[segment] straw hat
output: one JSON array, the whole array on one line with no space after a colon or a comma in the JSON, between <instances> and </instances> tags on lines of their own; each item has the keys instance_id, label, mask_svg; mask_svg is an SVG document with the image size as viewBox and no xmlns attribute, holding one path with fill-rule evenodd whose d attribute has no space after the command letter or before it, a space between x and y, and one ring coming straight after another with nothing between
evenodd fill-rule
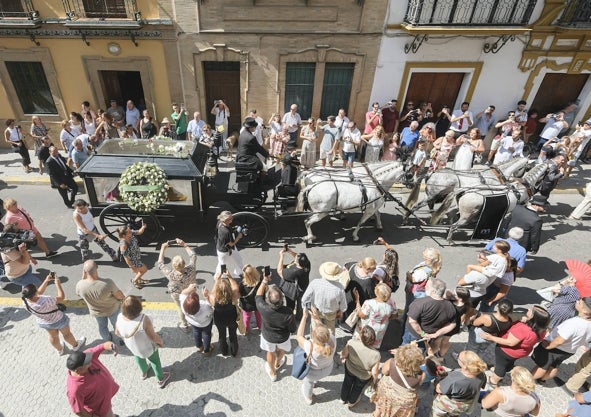
<instances>
[{"instance_id":1,"label":"straw hat","mask_svg":"<svg viewBox=\"0 0 591 417\"><path fill-rule=\"evenodd\" d=\"M345 288L350 280L349 273L348 271L335 262L326 262L320 265L319 270L320 275L325 279L331 281L337 281L341 283Z\"/></svg>"}]
</instances>

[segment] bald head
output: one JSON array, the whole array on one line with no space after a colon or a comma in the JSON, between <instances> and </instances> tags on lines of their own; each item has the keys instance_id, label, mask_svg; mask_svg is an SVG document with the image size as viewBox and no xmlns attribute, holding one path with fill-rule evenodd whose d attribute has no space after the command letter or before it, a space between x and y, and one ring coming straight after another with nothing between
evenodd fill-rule
<instances>
[{"instance_id":1,"label":"bald head","mask_svg":"<svg viewBox=\"0 0 591 417\"><path fill-rule=\"evenodd\" d=\"M93 260L88 260L84 262L83 267L83 276L86 277L98 278L98 268L96 262Z\"/></svg>"}]
</instances>

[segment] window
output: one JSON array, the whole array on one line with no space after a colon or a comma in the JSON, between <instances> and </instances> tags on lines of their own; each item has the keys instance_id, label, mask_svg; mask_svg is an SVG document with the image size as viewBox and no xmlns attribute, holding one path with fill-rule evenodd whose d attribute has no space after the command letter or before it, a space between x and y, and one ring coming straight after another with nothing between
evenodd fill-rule
<instances>
[{"instance_id":1,"label":"window","mask_svg":"<svg viewBox=\"0 0 591 417\"><path fill-rule=\"evenodd\" d=\"M473 25L482 26L518 26L527 25L538 0L409 0L404 22L414 26L469 26Z\"/></svg>"},{"instance_id":2,"label":"window","mask_svg":"<svg viewBox=\"0 0 591 417\"><path fill-rule=\"evenodd\" d=\"M0 0L0 16L4 18L9 17L25 17L25 12L21 2L17 0Z\"/></svg>"},{"instance_id":3,"label":"window","mask_svg":"<svg viewBox=\"0 0 591 417\"><path fill-rule=\"evenodd\" d=\"M570 0L567 5L562 16L559 21L560 25L566 26L587 27L591 26L591 0Z\"/></svg>"},{"instance_id":4,"label":"window","mask_svg":"<svg viewBox=\"0 0 591 417\"><path fill-rule=\"evenodd\" d=\"M355 64L351 63L326 63L325 69L320 116L324 120L329 115L335 115L340 108L348 109Z\"/></svg>"},{"instance_id":5,"label":"window","mask_svg":"<svg viewBox=\"0 0 591 417\"><path fill-rule=\"evenodd\" d=\"M5 61L6 67L22 108L24 114L57 114L58 112L41 62L13 61Z\"/></svg>"},{"instance_id":6,"label":"window","mask_svg":"<svg viewBox=\"0 0 591 417\"><path fill-rule=\"evenodd\" d=\"M125 0L82 0L86 18L127 18L127 13L125 4Z\"/></svg>"},{"instance_id":7,"label":"window","mask_svg":"<svg viewBox=\"0 0 591 417\"><path fill-rule=\"evenodd\" d=\"M290 106L294 103L298 105L298 112L303 119L307 119L311 116L316 65L315 63L297 63L287 62L286 67L285 104L285 112L290 111Z\"/></svg>"}]
</instances>

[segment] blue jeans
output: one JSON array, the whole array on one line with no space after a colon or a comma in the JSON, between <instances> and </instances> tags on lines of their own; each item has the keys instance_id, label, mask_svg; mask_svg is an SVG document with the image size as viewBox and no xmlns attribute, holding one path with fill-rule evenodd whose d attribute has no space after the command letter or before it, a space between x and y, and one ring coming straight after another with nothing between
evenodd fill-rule
<instances>
[{"instance_id":1,"label":"blue jeans","mask_svg":"<svg viewBox=\"0 0 591 417\"><path fill-rule=\"evenodd\" d=\"M198 327L191 324L192 329L196 347L199 348L203 348L204 353L208 353L211 348L211 334L213 323L213 319L208 326L202 327Z\"/></svg>"},{"instance_id":2,"label":"blue jeans","mask_svg":"<svg viewBox=\"0 0 591 417\"><path fill-rule=\"evenodd\" d=\"M22 275L18 277L14 278L9 278L12 283L19 285L24 288L26 285L33 284L37 286L38 288L41 284L41 280L32 272L32 266L29 266L28 270Z\"/></svg>"},{"instance_id":3,"label":"blue jeans","mask_svg":"<svg viewBox=\"0 0 591 417\"><path fill-rule=\"evenodd\" d=\"M108 326L108 322L110 322L114 330L116 325L117 317L120 311L120 307L110 316L103 316L105 317L94 316L97 322L99 327L99 333L103 341L114 340L114 335L111 335Z\"/></svg>"},{"instance_id":4,"label":"blue jeans","mask_svg":"<svg viewBox=\"0 0 591 417\"><path fill-rule=\"evenodd\" d=\"M421 338L417 336L415 336L414 332L410 330L410 326L407 324L404 331L402 339L402 345L406 345L411 343L413 341L418 340ZM416 345L424 352L426 352L426 347L425 343L421 341Z\"/></svg>"}]
</instances>

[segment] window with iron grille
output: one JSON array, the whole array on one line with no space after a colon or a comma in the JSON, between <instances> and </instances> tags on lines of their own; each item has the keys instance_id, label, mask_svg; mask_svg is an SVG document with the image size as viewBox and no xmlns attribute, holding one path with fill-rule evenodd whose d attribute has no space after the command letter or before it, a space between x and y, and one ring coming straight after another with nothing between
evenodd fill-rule
<instances>
[{"instance_id":1,"label":"window with iron grille","mask_svg":"<svg viewBox=\"0 0 591 417\"><path fill-rule=\"evenodd\" d=\"M323 119L330 115L336 115L340 108L348 109L355 64L351 63L326 63L325 70L322 96L320 116Z\"/></svg>"},{"instance_id":2,"label":"window with iron grille","mask_svg":"<svg viewBox=\"0 0 591 417\"><path fill-rule=\"evenodd\" d=\"M24 114L57 114L58 112L41 62L13 61L6 61L5 63L11 80L21 105Z\"/></svg>"},{"instance_id":3,"label":"window with iron grille","mask_svg":"<svg viewBox=\"0 0 591 417\"><path fill-rule=\"evenodd\" d=\"M127 14L125 0L82 0L86 18L127 18Z\"/></svg>"},{"instance_id":4,"label":"window with iron grille","mask_svg":"<svg viewBox=\"0 0 591 417\"><path fill-rule=\"evenodd\" d=\"M0 0L0 17L6 18L9 17L26 17L25 11L22 4L20 0Z\"/></svg>"},{"instance_id":5,"label":"window with iron grille","mask_svg":"<svg viewBox=\"0 0 591 417\"><path fill-rule=\"evenodd\" d=\"M504 26L520 26L528 24L537 0L409 0L404 22L414 26Z\"/></svg>"},{"instance_id":6,"label":"window with iron grille","mask_svg":"<svg viewBox=\"0 0 591 417\"><path fill-rule=\"evenodd\" d=\"M303 120L308 119L311 115L312 106L316 63L297 63L287 62L286 67L285 98L285 112L289 111L291 104L298 104L298 112Z\"/></svg>"},{"instance_id":7,"label":"window with iron grille","mask_svg":"<svg viewBox=\"0 0 591 417\"><path fill-rule=\"evenodd\" d=\"M591 27L591 0L570 0L567 4L563 13L558 23L563 26Z\"/></svg>"}]
</instances>

